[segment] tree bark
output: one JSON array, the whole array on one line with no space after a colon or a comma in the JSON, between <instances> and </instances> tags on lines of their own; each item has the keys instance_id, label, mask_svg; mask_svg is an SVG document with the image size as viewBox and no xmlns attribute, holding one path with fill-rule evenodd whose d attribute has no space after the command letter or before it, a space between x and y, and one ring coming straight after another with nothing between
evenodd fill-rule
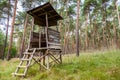
<instances>
[{"instance_id":1,"label":"tree bark","mask_svg":"<svg viewBox=\"0 0 120 80\"><path fill-rule=\"evenodd\" d=\"M102 29L103 27L102 31L103 43L103 47L106 47L107 46L107 42L106 39L107 41L106 37L106 33L105 35L106 31L105 29L106 25L106 19L105 21L106 17L105 14L104 15L105 12L105 9L103 5L102 5L101 13L102 13ZM104 12L103 14L102 12Z\"/></svg>"},{"instance_id":2,"label":"tree bark","mask_svg":"<svg viewBox=\"0 0 120 80\"><path fill-rule=\"evenodd\" d=\"M96 33L95 35L96 31L96 23L93 23L93 48L96 49L95 45L95 41L96 35L95 37Z\"/></svg>"},{"instance_id":3,"label":"tree bark","mask_svg":"<svg viewBox=\"0 0 120 80\"><path fill-rule=\"evenodd\" d=\"M118 7L117 3L116 3L117 14L119 25L119 29L120 27L120 17Z\"/></svg>"},{"instance_id":4,"label":"tree bark","mask_svg":"<svg viewBox=\"0 0 120 80\"><path fill-rule=\"evenodd\" d=\"M11 28L10 38L8 51L7 58L7 60L10 60L10 55L12 47L13 36L14 26L16 14L17 4L18 0L15 0L15 3L13 16Z\"/></svg>"},{"instance_id":5,"label":"tree bark","mask_svg":"<svg viewBox=\"0 0 120 80\"><path fill-rule=\"evenodd\" d=\"M116 26L114 24L113 27L114 27L114 44L115 44L115 46L117 48L117 29L116 29ZM118 14L119 27L120 27L120 16L119 16L118 7L117 4L115 5L117 10L117 14ZM114 18L114 21L115 21L115 18ZM116 2L115 2L116 3Z\"/></svg>"},{"instance_id":6,"label":"tree bark","mask_svg":"<svg viewBox=\"0 0 120 80\"><path fill-rule=\"evenodd\" d=\"M79 25L79 14L80 4L80 0L78 0L77 3L77 13L76 26L76 55L78 58L79 54L79 27L78 29Z\"/></svg>"},{"instance_id":7,"label":"tree bark","mask_svg":"<svg viewBox=\"0 0 120 80\"><path fill-rule=\"evenodd\" d=\"M24 25L24 29L22 41L21 45L20 54L20 58L22 58L23 48L24 48L25 36L27 26L28 18L28 14L26 14L26 17Z\"/></svg>"},{"instance_id":8,"label":"tree bark","mask_svg":"<svg viewBox=\"0 0 120 80\"><path fill-rule=\"evenodd\" d=\"M86 19L85 26L86 24L85 29L85 44L87 50L88 48L88 21L87 23L88 19L88 14L87 12Z\"/></svg>"},{"instance_id":9,"label":"tree bark","mask_svg":"<svg viewBox=\"0 0 120 80\"><path fill-rule=\"evenodd\" d=\"M117 32L115 24L115 17L114 20L112 21L114 21L113 25L114 37L114 47L117 48ZM116 1L118 0L114 0L114 4L118 18L119 24L119 28L120 26L120 18L118 8ZM113 16L114 18L114 15Z\"/></svg>"},{"instance_id":10,"label":"tree bark","mask_svg":"<svg viewBox=\"0 0 120 80\"><path fill-rule=\"evenodd\" d=\"M9 22L10 10L10 0L8 2L8 14L7 23L6 30L6 34L4 44L3 52L2 56L2 60L4 60L4 56L7 43L8 33Z\"/></svg>"}]
</instances>

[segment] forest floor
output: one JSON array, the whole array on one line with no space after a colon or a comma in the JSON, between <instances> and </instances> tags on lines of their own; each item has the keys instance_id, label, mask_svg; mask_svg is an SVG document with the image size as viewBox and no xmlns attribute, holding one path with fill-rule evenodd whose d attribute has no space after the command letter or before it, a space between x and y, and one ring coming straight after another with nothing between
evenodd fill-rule
<instances>
[{"instance_id":1,"label":"forest floor","mask_svg":"<svg viewBox=\"0 0 120 80\"><path fill-rule=\"evenodd\" d=\"M39 66L37 64L29 68L27 76L24 78L16 77L12 76L12 73L15 72L16 67L19 63L19 59L13 59L7 62L8 61L4 61L0 60L0 80L120 80L120 50L115 50L111 51L98 52L90 53L81 53L79 57L76 57L76 56L72 54L73 55L64 55L63 58L63 64L57 65L59 64L57 64L50 69L50 71L39 71Z\"/></svg>"}]
</instances>

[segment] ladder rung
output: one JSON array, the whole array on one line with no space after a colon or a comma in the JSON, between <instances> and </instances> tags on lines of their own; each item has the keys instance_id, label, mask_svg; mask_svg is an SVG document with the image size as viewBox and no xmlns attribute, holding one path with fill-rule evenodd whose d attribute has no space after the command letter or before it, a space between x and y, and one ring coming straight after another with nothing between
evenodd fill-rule
<instances>
[{"instance_id":1,"label":"ladder rung","mask_svg":"<svg viewBox=\"0 0 120 80\"><path fill-rule=\"evenodd\" d=\"M25 76L25 74L20 73L22 74L18 73L12 73L13 75L18 76Z\"/></svg>"},{"instance_id":2,"label":"ladder rung","mask_svg":"<svg viewBox=\"0 0 120 80\"><path fill-rule=\"evenodd\" d=\"M31 59L20 59L24 61L29 61Z\"/></svg>"},{"instance_id":3,"label":"ladder rung","mask_svg":"<svg viewBox=\"0 0 120 80\"><path fill-rule=\"evenodd\" d=\"M26 55L31 55L33 53L23 53Z\"/></svg>"},{"instance_id":4,"label":"ladder rung","mask_svg":"<svg viewBox=\"0 0 120 80\"><path fill-rule=\"evenodd\" d=\"M27 50L33 52L34 49L31 49Z\"/></svg>"},{"instance_id":5,"label":"ladder rung","mask_svg":"<svg viewBox=\"0 0 120 80\"><path fill-rule=\"evenodd\" d=\"M28 66L17 66L20 68L26 68Z\"/></svg>"},{"instance_id":6,"label":"ladder rung","mask_svg":"<svg viewBox=\"0 0 120 80\"><path fill-rule=\"evenodd\" d=\"M23 76L24 77L26 75L29 65L30 67L31 61L36 50L36 47L35 49L29 50L28 50L22 54L24 54L24 55L20 62L20 63L15 72L15 73L12 74L15 76ZM17 73L19 69L22 69L20 68L25 68L24 71L24 73ZM22 63L25 61L29 61L29 63L27 65L23 66L22 67ZM30 55L30 56L29 57L29 55Z\"/></svg>"}]
</instances>

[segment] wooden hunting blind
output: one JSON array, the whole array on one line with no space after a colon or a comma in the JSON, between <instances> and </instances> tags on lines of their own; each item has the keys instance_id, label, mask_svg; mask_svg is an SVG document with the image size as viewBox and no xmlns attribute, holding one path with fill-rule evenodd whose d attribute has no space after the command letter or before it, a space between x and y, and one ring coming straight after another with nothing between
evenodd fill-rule
<instances>
[{"instance_id":1,"label":"wooden hunting blind","mask_svg":"<svg viewBox=\"0 0 120 80\"><path fill-rule=\"evenodd\" d=\"M57 28L58 27L54 27L56 28L56 30L50 27L53 26L57 26L57 23L58 21L63 19L54 9L49 2L45 4L37 7L26 12L28 13L28 14L32 16L32 23L31 28L29 41L28 45L28 49L23 53L23 57L20 62L20 63L17 68L14 74L15 75L21 76L25 76L29 67L35 63L39 64L41 69L42 68L49 69L52 63L55 62L59 64L60 63L62 63L62 59L61 55L62 49L61 51L60 37L60 33ZM42 31L40 28L39 32L34 32L34 29L35 25L39 25L37 26L42 27ZM39 54L39 56L35 56L35 54ZM19 69L23 69L23 71L21 70ZM34 63L31 62L34 61Z\"/></svg>"}]
</instances>

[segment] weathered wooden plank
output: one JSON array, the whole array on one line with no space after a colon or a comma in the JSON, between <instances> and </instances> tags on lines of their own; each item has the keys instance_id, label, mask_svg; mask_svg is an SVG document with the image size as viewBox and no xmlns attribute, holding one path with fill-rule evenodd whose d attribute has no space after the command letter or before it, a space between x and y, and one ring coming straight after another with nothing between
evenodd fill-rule
<instances>
[{"instance_id":1,"label":"weathered wooden plank","mask_svg":"<svg viewBox=\"0 0 120 80\"><path fill-rule=\"evenodd\" d=\"M49 46L57 45L58 45L59 42L60 44L60 33L58 31L48 28L48 42ZM55 47L56 46L54 46L54 47Z\"/></svg>"},{"instance_id":2,"label":"weathered wooden plank","mask_svg":"<svg viewBox=\"0 0 120 80\"><path fill-rule=\"evenodd\" d=\"M27 66L17 66L20 68L25 68L29 66Z\"/></svg>"},{"instance_id":3,"label":"weathered wooden plank","mask_svg":"<svg viewBox=\"0 0 120 80\"><path fill-rule=\"evenodd\" d=\"M49 48L52 49L61 49L61 47L59 46L50 45Z\"/></svg>"},{"instance_id":4,"label":"weathered wooden plank","mask_svg":"<svg viewBox=\"0 0 120 80\"><path fill-rule=\"evenodd\" d=\"M46 29L45 27L46 33L46 43L48 43L48 27L49 23L48 25L48 13L46 13ZM47 45L46 47L48 48L48 44Z\"/></svg>"},{"instance_id":5,"label":"weathered wooden plank","mask_svg":"<svg viewBox=\"0 0 120 80\"><path fill-rule=\"evenodd\" d=\"M60 35L60 33L53 30L49 30L48 28L48 34Z\"/></svg>"},{"instance_id":6,"label":"weathered wooden plank","mask_svg":"<svg viewBox=\"0 0 120 80\"><path fill-rule=\"evenodd\" d=\"M13 75L20 76L25 76L25 74L15 73L13 73Z\"/></svg>"},{"instance_id":7,"label":"weathered wooden plank","mask_svg":"<svg viewBox=\"0 0 120 80\"><path fill-rule=\"evenodd\" d=\"M48 38L52 38L60 40L60 35L58 35L48 34Z\"/></svg>"},{"instance_id":8,"label":"weathered wooden plank","mask_svg":"<svg viewBox=\"0 0 120 80\"><path fill-rule=\"evenodd\" d=\"M49 43L53 43L60 44L60 41L50 40L49 39Z\"/></svg>"},{"instance_id":9,"label":"weathered wooden plank","mask_svg":"<svg viewBox=\"0 0 120 80\"><path fill-rule=\"evenodd\" d=\"M49 32L48 31L48 36L59 38L60 38L60 34Z\"/></svg>"},{"instance_id":10,"label":"weathered wooden plank","mask_svg":"<svg viewBox=\"0 0 120 80\"><path fill-rule=\"evenodd\" d=\"M62 45L58 43L54 43L48 42L48 44L55 45L61 46Z\"/></svg>"},{"instance_id":11,"label":"weathered wooden plank","mask_svg":"<svg viewBox=\"0 0 120 80\"><path fill-rule=\"evenodd\" d=\"M60 32L50 28L48 28L48 31L52 31L55 32L60 33Z\"/></svg>"},{"instance_id":12,"label":"weathered wooden plank","mask_svg":"<svg viewBox=\"0 0 120 80\"><path fill-rule=\"evenodd\" d=\"M43 13L38 15L39 16L45 15L46 13L46 12ZM51 10L47 12L48 13L54 12L54 10Z\"/></svg>"},{"instance_id":13,"label":"weathered wooden plank","mask_svg":"<svg viewBox=\"0 0 120 80\"><path fill-rule=\"evenodd\" d=\"M47 68L48 70L50 66L49 63L49 53L46 57Z\"/></svg>"},{"instance_id":14,"label":"weathered wooden plank","mask_svg":"<svg viewBox=\"0 0 120 80\"><path fill-rule=\"evenodd\" d=\"M60 63L59 59L61 58L57 58L51 53L49 53L52 59L58 62L59 63Z\"/></svg>"},{"instance_id":15,"label":"weathered wooden plank","mask_svg":"<svg viewBox=\"0 0 120 80\"><path fill-rule=\"evenodd\" d=\"M34 13L38 11L42 10L47 7L51 5L46 5L41 8L38 8L38 9L31 11Z\"/></svg>"}]
</instances>

